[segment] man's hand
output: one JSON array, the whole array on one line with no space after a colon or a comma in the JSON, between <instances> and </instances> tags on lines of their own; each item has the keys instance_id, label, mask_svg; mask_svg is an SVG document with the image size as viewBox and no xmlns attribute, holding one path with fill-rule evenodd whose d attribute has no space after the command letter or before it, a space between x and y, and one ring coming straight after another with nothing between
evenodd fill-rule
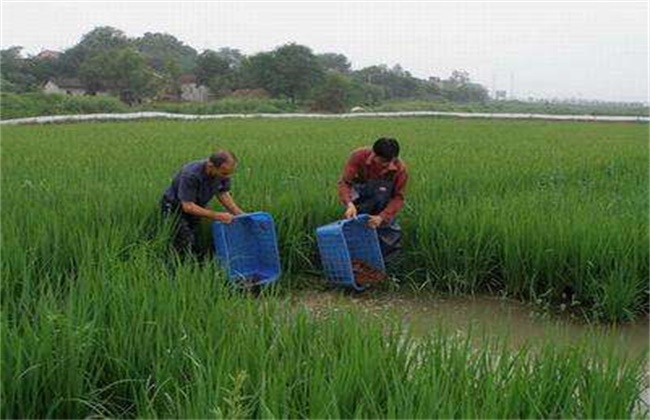
<instances>
[{"instance_id":1,"label":"man's hand","mask_svg":"<svg viewBox=\"0 0 650 420\"><path fill-rule=\"evenodd\" d=\"M380 226L383 221L383 219L381 216L375 215L377 216L369 216L368 226L372 228L376 228Z\"/></svg>"},{"instance_id":2,"label":"man's hand","mask_svg":"<svg viewBox=\"0 0 650 420\"><path fill-rule=\"evenodd\" d=\"M223 223L230 224L233 220L234 216L231 214L227 212L214 212L213 217L214 220L219 221Z\"/></svg>"},{"instance_id":3,"label":"man's hand","mask_svg":"<svg viewBox=\"0 0 650 420\"><path fill-rule=\"evenodd\" d=\"M344 217L347 219L351 219L357 216L357 210L354 204L353 203L349 203L346 210L345 209Z\"/></svg>"}]
</instances>

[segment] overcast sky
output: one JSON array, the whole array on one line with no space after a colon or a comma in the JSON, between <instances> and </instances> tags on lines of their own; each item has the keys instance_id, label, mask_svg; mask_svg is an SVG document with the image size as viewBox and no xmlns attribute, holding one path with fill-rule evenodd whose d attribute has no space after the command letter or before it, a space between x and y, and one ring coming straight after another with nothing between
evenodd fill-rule
<instances>
[{"instance_id":1,"label":"overcast sky","mask_svg":"<svg viewBox=\"0 0 650 420\"><path fill-rule=\"evenodd\" d=\"M447 78L453 69L467 70L471 79L489 88L505 90L519 98L574 98L648 102L649 2L375 2L104 2L15 2L2 0L2 47L23 46L25 54L35 54L43 49L64 50L79 42L81 36L98 26L112 26L123 31L130 37L140 37L146 32L166 32L198 50L231 47L249 55L292 42L308 46L316 53L334 52L346 55L355 69L377 64L400 65L418 78L433 76Z\"/></svg>"}]
</instances>

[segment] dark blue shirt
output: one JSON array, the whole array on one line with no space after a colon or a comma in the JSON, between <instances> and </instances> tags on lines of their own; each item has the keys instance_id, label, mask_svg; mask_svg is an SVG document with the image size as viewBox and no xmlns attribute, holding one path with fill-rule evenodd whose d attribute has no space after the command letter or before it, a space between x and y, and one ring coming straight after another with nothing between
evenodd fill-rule
<instances>
[{"instance_id":1,"label":"dark blue shirt","mask_svg":"<svg viewBox=\"0 0 650 420\"><path fill-rule=\"evenodd\" d=\"M165 191L164 196L166 200L179 206L183 202L192 202L204 207L215 195L226 192L230 190L230 178L211 177L205 173L205 166L207 159L191 162L183 166L181 170L175 176L170 187Z\"/></svg>"}]
</instances>

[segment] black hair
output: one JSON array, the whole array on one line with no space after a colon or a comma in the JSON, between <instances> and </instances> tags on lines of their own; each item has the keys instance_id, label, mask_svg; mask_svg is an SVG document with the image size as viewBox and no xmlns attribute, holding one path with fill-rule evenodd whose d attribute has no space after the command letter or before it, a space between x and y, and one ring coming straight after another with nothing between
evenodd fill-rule
<instances>
[{"instance_id":1,"label":"black hair","mask_svg":"<svg viewBox=\"0 0 650 420\"><path fill-rule=\"evenodd\" d=\"M377 155L386 160L389 161L399 156L400 147L398 141L394 138L381 137L374 142L373 148L373 152Z\"/></svg>"},{"instance_id":2,"label":"black hair","mask_svg":"<svg viewBox=\"0 0 650 420\"><path fill-rule=\"evenodd\" d=\"M238 160L232 152L221 149L223 150L218 150L209 156L209 161L217 168L221 166L221 165L230 161L237 164Z\"/></svg>"}]
</instances>

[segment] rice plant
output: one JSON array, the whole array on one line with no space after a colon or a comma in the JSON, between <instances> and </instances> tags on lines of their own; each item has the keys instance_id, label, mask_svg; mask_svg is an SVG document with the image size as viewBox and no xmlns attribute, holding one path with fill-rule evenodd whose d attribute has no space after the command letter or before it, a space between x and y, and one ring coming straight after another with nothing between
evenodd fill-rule
<instances>
[{"instance_id":1,"label":"rice plant","mask_svg":"<svg viewBox=\"0 0 650 420\"><path fill-rule=\"evenodd\" d=\"M1 249L2 417L315 417L319 418L368 417L410 418L431 417L648 417L647 407L638 401L645 384L646 354L630 357L598 349L591 342L573 346L508 348L498 339L475 344L475 338L437 329L431 336L415 338L397 319L377 324L353 309L319 318L288 304L284 292L301 284L302 274L319 272L313 234L316 227L341 217L334 186L349 151L383 134L400 138L410 174L407 209L399 217L406 234L405 268L416 282L455 292L497 291L527 299L546 298L556 302L567 292L592 319L625 320L647 314L648 242L647 125L397 119L338 121L276 121L251 119L204 122L144 122L12 127L2 129ZM281 293L271 290L257 299L233 290L212 262L175 259L168 249L168 233L156 206L163 190L182 163L205 156L217 145L233 149L240 159L232 190L244 210L265 210L274 215L285 274L280 281Z\"/></svg>"}]
</instances>

